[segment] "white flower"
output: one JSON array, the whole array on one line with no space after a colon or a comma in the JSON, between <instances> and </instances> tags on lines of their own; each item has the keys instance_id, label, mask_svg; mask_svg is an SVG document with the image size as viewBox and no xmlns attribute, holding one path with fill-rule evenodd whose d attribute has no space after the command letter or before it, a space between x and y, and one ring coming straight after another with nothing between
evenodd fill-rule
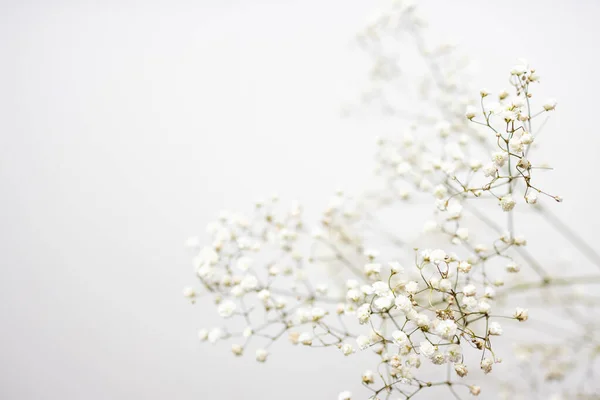
<instances>
[{"instance_id":1,"label":"white flower","mask_svg":"<svg viewBox=\"0 0 600 400\"><path fill-rule=\"evenodd\" d=\"M465 113L465 117L470 120L474 118L477 112L477 108L473 106L468 106L466 109Z\"/></svg>"},{"instance_id":2,"label":"white flower","mask_svg":"<svg viewBox=\"0 0 600 400\"><path fill-rule=\"evenodd\" d=\"M372 286L368 285L362 285L360 288L360 290L363 294L368 296L374 293L375 291Z\"/></svg>"},{"instance_id":3,"label":"white flower","mask_svg":"<svg viewBox=\"0 0 600 400\"><path fill-rule=\"evenodd\" d=\"M243 337L247 338L251 336L254 333L252 328L251 327L247 327L243 330L242 335Z\"/></svg>"},{"instance_id":4,"label":"white flower","mask_svg":"<svg viewBox=\"0 0 600 400\"><path fill-rule=\"evenodd\" d=\"M496 174L497 170L497 166L496 164L492 162L483 167L483 172L485 177L492 177Z\"/></svg>"},{"instance_id":5,"label":"white flower","mask_svg":"<svg viewBox=\"0 0 600 400\"><path fill-rule=\"evenodd\" d=\"M449 361L453 362L457 362L461 361L462 357L462 349L460 345L456 344L452 344L447 347L447 349L446 354Z\"/></svg>"},{"instance_id":6,"label":"white flower","mask_svg":"<svg viewBox=\"0 0 600 400\"><path fill-rule=\"evenodd\" d=\"M371 343L370 339L367 336L361 335L357 337L356 341L360 349L363 350L367 348Z\"/></svg>"},{"instance_id":7,"label":"white flower","mask_svg":"<svg viewBox=\"0 0 600 400\"><path fill-rule=\"evenodd\" d=\"M352 394L350 391L342 391L338 396L338 400L351 400Z\"/></svg>"},{"instance_id":8,"label":"white flower","mask_svg":"<svg viewBox=\"0 0 600 400\"><path fill-rule=\"evenodd\" d=\"M489 325L488 331L490 335L494 335L498 336L502 335L503 331L502 327L501 326L498 322L491 322Z\"/></svg>"},{"instance_id":9,"label":"white flower","mask_svg":"<svg viewBox=\"0 0 600 400\"><path fill-rule=\"evenodd\" d=\"M439 283L439 289L443 291L448 291L450 290L452 286L452 282L448 279L441 279Z\"/></svg>"},{"instance_id":10,"label":"white flower","mask_svg":"<svg viewBox=\"0 0 600 400\"><path fill-rule=\"evenodd\" d=\"M353 353L354 351L354 349L352 345L348 343L344 343L340 348L343 354L347 356Z\"/></svg>"},{"instance_id":11,"label":"white flower","mask_svg":"<svg viewBox=\"0 0 600 400\"><path fill-rule=\"evenodd\" d=\"M419 349L422 355L423 354L425 357L429 358L433 355L435 351L435 347L428 341L422 341L419 345Z\"/></svg>"},{"instance_id":12,"label":"white flower","mask_svg":"<svg viewBox=\"0 0 600 400\"><path fill-rule=\"evenodd\" d=\"M476 292L476 287L472 284L467 284L463 289L463 294L466 296L475 296Z\"/></svg>"},{"instance_id":13,"label":"white flower","mask_svg":"<svg viewBox=\"0 0 600 400\"><path fill-rule=\"evenodd\" d=\"M391 262L390 261L389 266L392 272L396 274L400 274L404 272L404 268L397 262Z\"/></svg>"},{"instance_id":14,"label":"white flower","mask_svg":"<svg viewBox=\"0 0 600 400\"><path fill-rule=\"evenodd\" d=\"M509 272L514 273L518 273L520 270L520 266L514 262L509 262L511 263L507 264L506 269Z\"/></svg>"},{"instance_id":15,"label":"white flower","mask_svg":"<svg viewBox=\"0 0 600 400\"><path fill-rule=\"evenodd\" d=\"M223 332L218 328L214 328L208 333L208 337L207 337L209 342L214 344L215 343L220 339L223 337Z\"/></svg>"},{"instance_id":16,"label":"white flower","mask_svg":"<svg viewBox=\"0 0 600 400\"><path fill-rule=\"evenodd\" d=\"M469 310L475 310L477 307L477 299L476 301L475 297L466 297L462 299L463 305L463 306Z\"/></svg>"},{"instance_id":17,"label":"white flower","mask_svg":"<svg viewBox=\"0 0 600 400\"><path fill-rule=\"evenodd\" d=\"M235 297L242 297L245 293L244 289L239 285L236 285L231 288L230 294Z\"/></svg>"},{"instance_id":18,"label":"white flower","mask_svg":"<svg viewBox=\"0 0 600 400\"><path fill-rule=\"evenodd\" d=\"M370 277L377 276L380 274L381 270L381 264L377 263L369 263L365 265L364 270L365 274Z\"/></svg>"},{"instance_id":19,"label":"white flower","mask_svg":"<svg viewBox=\"0 0 600 400\"><path fill-rule=\"evenodd\" d=\"M217 263L219 259L219 256L217 252L212 248L208 247L204 247L199 253L197 259L198 262L202 263L206 263L210 265L213 265Z\"/></svg>"},{"instance_id":20,"label":"white flower","mask_svg":"<svg viewBox=\"0 0 600 400\"><path fill-rule=\"evenodd\" d=\"M415 294L418 290L418 283L415 281L410 281L405 285L405 289L407 293L411 294Z\"/></svg>"},{"instance_id":21,"label":"white flower","mask_svg":"<svg viewBox=\"0 0 600 400\"><path fill-rule=\"evenodd\" d=\"M351 289L347 291L346 298L350 301L357 302L363 296L359 290L355 289Z\"/></svg>"},{"instance_id":22,"label":"white flower","mask_svg":"<svg viewBox=\"0 0 600 400\"><path fill-rule=\"evenodd\" d=\"M232 301L227 300L221 303L218 308L218 312L221 317L228 318L232 316L235 311L237 307L235 303Z\"/></svg>"},{"instance_id":23,"label":"white flower","mask_svg":"<svg viewBox=\"0 0 600 400\"><path fill-rule=\"evenodd\" d=\"M209 333L208 330L204 329L202 329L198 331L198 338L202 341L206 341L208 338Z\"/></svg>"},{"instance_id":24,"label":"white flower","mask_svg":"<svg viewBox=\"0 0 600 400\"><path fill-rule=\"evenodd\" d=\"M403 295L398 295L394 300L396 307L405 313L408 313L412 308L412 304L410 300L407 296Z\"/></svg>"},{"instance_id":25,"label":"white flower","mask_svg":"<svg viewBox=\"0 0 600 400\"><path fill-rule=\"evenodd\" d=\"M500 204L501 206L503 211L507 212L512 210L516 204L511 195L507 195L500 198Z\"/></svg>"},{"instance_id":26,"label":"white flower","mask_svg":"<svg viewBox=\"0 0 600 400\"><path fill-rule=\"evenodd\" d=\"M260 290L257 294L258 299L264 302L270 298L270 291L266 289Z\"/></svg>"},{"instance_id":27,"label":"white flower","mask_svg":"<svg viewBox=\"0 0 600 400\"><path fill-rule=\"evenodd\" d=\"M557 102L556 100L551 98L551 99L546 100L546 101L543 106L543 107L545 111L549 111L554 110L557 104Z\"/></svg>"},{"instance_id":28,"label":"white flower","mask_svg":"<svg viewBox=\"0 0 600 400\"><path fill-rule=\"evenodd\" d=\"M536 204L537 202L538 197L537 197L536 193L532 192L530 193L528 193L525 198L527 203L532 204Z\"/></svg>"},{"instance_id":29,"label":"white flower","mask_svg":"<svg viewBox=\"0 0 600 400\"><path fill-rule=\"evenodd\" d=\"M256 353L256 360L259 362L265 362L269 354L267 350L260 348L261 349L257 349L255 355Z\"/></svg>"},{"instance_id":30,"label":"white flower","mask_svg":"<svg viewBox=\"0 0 600 400\"><path fill-rule=\"evenodd\" d=\"M503 151L500 151L492 153L492 160L497 167L503 167L508 157L507 153Z\"/></svg>"},{"instance_id":31,"label":"white flower","mask_svg":"<svg viewBox=\"0 0 600 400\"><path fill-rule=\"evenodd\" d=\"M440 249L437 249L432 251L429 255L429 258L431 262L437 265L442 262L443 262L446 257L446 252Z\"/></svg>"},{"instance_id":32,"label":"white flower","mask_svg":"<svg viewBox=\"0 0 600 400\"><path fill-rule=\"evenodd\" d=\"M481 393L481 389L480 387L475 385L471 385L470 387L469 385L470 392L473 396L477 396Z\"/></svg>"},{"instance_id":33,"label":"white flower","mask_svg":"<svg viewBox=\"0 0 600 400\"><path fill-rule=\"evenodd\" d=\"M311 316L312 320L316 322L323 318L326 314L326 311L323 309L319 307L315 307L311 309Z\"/></svg>"},{"instance_id":34,"label":"white flower","mask_svg":"<svg viewBox=\"0 0 600 400\"><path fill-rule=\"evenodd\" d=\"M467 375L468 373L468 371L467 366L461 363L456 363L458 364L455 364L454 368L456 372L459 377L463 377Z\"/></svg>"},{"instance_id":35,"label":"white flower","mask_svg":"<svg viewBox=\"0 0 600 400\"><path fill-rule=\"evenodd\" d=\"M466 261L460 261L457 267L457 268L459 272L467 273L471 270L471 266L472 267L470 263Z\"/></svg>"},{"instance_id":36,"label":"white flower","mask_svg":"<svg viewBox=\"0 0 600 400\"><path fill-rule=\"evenodd\" d=\"M528 145L532 143L534 139L532 135L530 133L526 132L522 134L521 139L520 139L523 144Z\"/></svg>"},{"instance_id":37,"label":"white flower","mask_svg":"<svg viewBox=\"0 0 600 400\"><path fill-rule=\"evenodd\" d=\"M388 283L381 281L377 281L372 284L373 291L379 296L384 296L389 294L390 293L390 289L388 285Z\"/></svg>"},{"instance_id":38,"label":"white flower","mask_svg":"<svg viewBox=\"0 0 600 400\"><path fill-rule=\"evenodd\" d=\"M479 311L488 314L491 309L491 305L487 302L482 300L478 303L478 307Z\"/></svg>"},{"instance_id":39,"label":"white flower","mask_svg":"<svg viewBox=\"0 0 600 400\"><path fill-rule=\"evenodd\" d=\"M362 378L363 383L368 384L374 383L374 375L372 371L368 370L367 370L363 373Z\"/></svg>"},{"instance_id":40,"label":"white flower","mask_svg":"<svg viewBox=\"0 0 600 400\"><path fill-rule=\"evenodd\" d=\"M457 330L457 326L454 321L450 320L443 320L436 323L435 328L435 332L440 336L445 339L449 339L453 338Z\"/></svg>"},{"instance_id":41,"label":"white flower","mask_svg":"<svg viewBox=\"0 0 600 400\"><path fill-rule=\"evenodd\" d=\"M391 296L383 296L376 298L374 302L373 303L376 308L380 311L386 311L393 307L394 303L394 297L390 295Z\"/></svg>"},{"instance_id":42,"label":"white flower","mask_svg":"<svg viewBox=\"0 0 600 400\"><path fill-rule=\"evenodd\" d=\"M514 137L509 140L509 146L512 151L517 152L522 152L524 149L524 144L521 139L521 138L518 137Z\"/></svg>"},{"instance_id":43,"label":"white flower","mask_svg":"<svg viewBox=\"0 0 600 400\"><path fill-rule=\"evenodd\" d=\"M460 238L462 240L467 240L469 236L469 232L467 228L460 228L456 230L456 236Z\"/></svg>"},{"instance_id":44,"label":"white flower","mask_svg":"<svg viewBox=\"0 0 600 400\"><path fill-rule=\"evenodd\" d=\"M194 298L196 295L196 294L193 288L189 287L187 287L183 289L183 296L190 299Z\"/></svg>"},{"instance_id":45,"label":"white flower","mask_svg":"<svg viewBox=\"0 0 600 400\"><path fill-rule=\"evenodd\" d=\"M238 356L242 355L243 351L243 347L241 345L237 344L232 344L232 345L231 349L234 355Z\"/></svg>"},{"instance_id":46,"label":"white flower","mask_svg":"<svg viewBox=\"0 0 600 400\"><path fill-rule=\"evenodd\" d=\"M370 308L370 304L363 304L357 309L356 314L358 319L361 324L364 324L368 322L370 318L371 313Z\"/></svg>"},{"instance_id":47,"label":"white flower","mask_svg":"<svg viewBox=\"0 0 600 400\"><path fill-rule=\"evenodd\" d=\"M308 346L312 344L313 337L311 333L307 332L304 332L299 335L298 340L301 343Z\"/></svg>"},{"instance_id":48,"label":"white flower","mask_svg":"<svg viewBox=\"0 0 600 400\"><path fill-rule=\"evenodd\" d=\"M423 314L418 314L415 319L415 323L420 327L428 327L430 323L429 317L427 315Z\"/></svg>"},{"instance_id":49,"label":"white flower","mask_svg":"<svg viewBox=\"0 0 600 400\"><path fill-rule=\"evenodd\" d=\"M484 372L486 374L490 373L492 370L493 362L492 360L488 358L484 358L481 362L480 367L481 365L481 368Z\"/></svg>"},{"instance_id":50,"label":"white flower","mask_svg":"<svg viewBox=\"0 0 600 400\"><path fill-rule=\"evenodd\" d=\"M447 188L443 185L440 184L435 187L433 193L436 198L441 199L445 198L447 196L448 192Z\"/></svg>"},{"instance_id":51,"label":"white flower","mask_svg":"<svg viewBox=\"0 0 600 400\"><path fill-rule=\"evenodd\" d=\"M403 345L408 341L408 337L404 332L400 330L397 330L391 333L395 344L399 345L397 346L401 346Z\"/></svg>"},{"instance_id":52,"label":"white flower","mask_svg":"<svg viewBox=\"0 0 600 400\"><path fill-rule=\"evenodd\" d=\"M529 310L518 307L515 310L514 317L519 321L526 321L528 318L528 311Z\"/></svg>"},{"instance_id":53,"label":"white flower","mask_svg":"<svg viewBox=\"0 0 600 400\"><path fill-rule=\"evenodd\" d=\"M453 219L457 219L461 217L461 214L463 209L462 205L458 203L453 203L455 204L450 205L447 210L449 214L449 218Z\"/></svg>"}]
</instances>

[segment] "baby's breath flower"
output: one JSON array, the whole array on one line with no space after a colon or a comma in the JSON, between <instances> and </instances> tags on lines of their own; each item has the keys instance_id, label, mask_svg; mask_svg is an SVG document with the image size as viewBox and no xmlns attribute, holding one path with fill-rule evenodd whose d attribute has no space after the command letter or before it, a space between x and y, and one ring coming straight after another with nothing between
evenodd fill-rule
<instances>
[{"instance_id":1,"label":"baby's breath flower","mask_svg":"<svg viewBox=\"0 0 600 400\"><path fill-rule=\"evenodd\" d=\"M526 321L528 318L528 311L529 310L518 307L515 310L514 317L519 321Z\"/></svg>"},{"instance_id":2,"label":"baby's breath flower","mask_svg":"<svg viewBox=\"0 0 600 400\"><path fill-rule=\"evenodd\" d=\"M459 377L463 377L467 375L468 373L468 369L466 365L461 363L458 363L454 365L454 367L455 371Z\"/></svg>"},{"instance_id":3,"label":"baby's breath flower","mask_svg":"<svg viewBox=\"0 0 600 400\"><path fill-rule=\"evenodd\" d=\"M352 398L352 393L349 391L344 391L338 394L338 400L351 400Z\"/></svg>"},{"instance_id":4,"label":"baby's breath flower","mask_svg":"<svg viewBox=\"0 0 600 400\"><path fill-rule=\"evenodd\" d=\"M354 352L354 349L352 345L348 343L343 343L340 348L342 352L346 357Z\"/></svg>"},{"instance_id":5,"label":"baby's breath flower","mask_svg":"<svg viewBox=\"0 0 600 400\"><path fill-rule=\"evenodd\" d=\"M469 385L470 392L472 395L477 396L481 393L481 388L479 386L471 385L470 387Z\"/></svg>"},{"instance_id":6,"label":"baby's breath flower","mask_svg":"<svg viewBox=\"0 0 600 400\"><path fill-rule=\"evenodd\" d=\"M544 103L543 107L545 111L550 111L555 109L557 104L557 101L554 99L549 99Z\"/></svg>"},{"instance_id":7,"label":"baby's breath flower","mask_svg":"<svg viewBox=\"0 0 600 400\"><path fill-rule=\"evenodd\" d=\"M488 331L490 335L494 335L498 336L502 335L503 331L502 327L501 326L498 322L492 322L489 324L489 328Z\"/></svg>"},{"instance_id":8,"label":"baby's breath flower","mask_svg":"<svg viewBox=\"0 0 600 400\"><path fill-rule=\"evenodd\" d=\"M511 195L507 195L500 198L500 204L502 208L503 211L507 212L512 210L516 204Z\"/></svg>"},{"instance_id":9,"label":"baby's breath flower","mask_svg":"<svg viewBox=\"0 0 600 400\"><path fill-rule=\"evenodd\" d=\"M226 301L222 303L221 303L218 308L218 312L221 317L228 318L232 316L235 311L237 307L235 303L231 301Z\"/></svg>"},{"instance_id":10,"label":"baby's breath flower","mask_svg":"<svg viewBox=\"0 0 600 400\"><path fill-rule=\"evenodd\" d=\"M362 382L366 384L370 384L374 383L374 375L372 371L368 370L366 370L362 375Z\"/></svg>"},{"instance_id":11,"label":"baby's breath flower","mask_svg":"<svg viewBox=\"0 0 600 400\"><path fill-rule=\"evenodd\" d=\"M269 354L267 350L261 348L256 350L256 360L259 362L265 362Z\"/></svg>"},{"instance_id":12,"label":"baby's breath flower","mask_svg":"<svg viewBox=\"0 0 600 400\"><path fill-rule=\"evenodd\" d=\"M419 345L419 350L421 354L428 358L432 357L435 351L435 347L428 341L422 341Z\"/></svg>"},{"instance_id":13,"label":"baby's breath flower","mask_svg":"<svg viewBox=\"0 0 600 400\"><path fill-rule=\"evenodd\" d=\"M481 362L480 366L481 368L484 372L486 374L490 373L492 370L493 362L492 360L488 358L484 358Z\"/></svg>"}]
</instances>

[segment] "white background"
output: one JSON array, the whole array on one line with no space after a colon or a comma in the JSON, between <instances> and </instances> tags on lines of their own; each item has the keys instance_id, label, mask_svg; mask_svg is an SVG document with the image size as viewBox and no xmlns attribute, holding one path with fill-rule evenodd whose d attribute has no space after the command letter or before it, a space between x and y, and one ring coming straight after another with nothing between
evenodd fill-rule
<instances>
[{"instance_id":1,"label":"white background","mask_svg":"<svg viewBox=\"0 0 600 400\"><path fill-rule=\"evenodd\" d=\"M248 210L253 200L277 190L285 200L299 199L311 209L320 208L337 185L357 190L370 174L374 132L366 123L339 119L339 105L360 89L365 61L352 43L354 35L377 4L366 1L150 0L145 2L3 1L0 6L0 222L2 273L0 280L0 397L4 399L333 399L342 388L357 388L357 366L281 344L269 363L257 366L251 358L234 359L226 346L201 345L196 338L197 329L217 321L212 306L202 302L192 307L181 298L181 288L194 281L189 255L182 246L187 236L200 233L222 208ZM455 39L480 65L480 81L491 89L501 89L508 69L518 57L527 57L543 77L544 91L559 99L558 111L545 135L545 157L554 165L553 188L566 199L557 212L585 235L595 238L599 133L595 125L600 65L597 50L599 1L424 1L423 13L437 30Z\"/></svg>"}]
</instances>

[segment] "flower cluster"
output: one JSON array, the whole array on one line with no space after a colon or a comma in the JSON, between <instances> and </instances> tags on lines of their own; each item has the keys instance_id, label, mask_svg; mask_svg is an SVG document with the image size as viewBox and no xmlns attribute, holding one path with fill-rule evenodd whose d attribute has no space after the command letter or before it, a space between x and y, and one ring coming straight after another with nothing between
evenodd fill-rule
<instances>
[{"instance_id":1,"label":"flower cluster","mask_svg":"<svg viewBox=\"0 0 600 400\"><path fill-rule=\"evenodd\" d=\"M542 371L543 381L562 381L579 372L593 370L600 343L594 324L575 318L575 312L568 308L579 334L575 347L594 352L587 370L562 355L559 348L573 345L573 333L567 343L522 343L515 353L507 348L506 336L532 323L528 312L541 299L545 306L567 307L565 294L557 290L579 283L600 283L600 276L555 277L528 251L528 240L515 230L515 209L522 204L548 218L570 242L593 260L595 254L545 211L538 194L559 202L563 199L540 188L533 177L549 167L535 163L532 151L537 142L534 120L555 110L556 100L536 101L533 88L541 81L537 71L521 59L509 72L511 91L472 90L465 75L466 62L452 45L429 46L424 39L425 22L414 5L407 1L396 1L390 9L375 16L357 40L373 59L370 89L363 94L361 108L379 107L384 113L398 118L401 133L378 138L374 181L380 185L354 197L337 191L314 226L305 221L301 206L281 207L277 196L258 202L248 216L226 212L208 228L209 244L203 247L198 237L189 239L187 245L195 251L194 268L202 288L186 288L183 295L193 303L203 294L211 295L219 315L228 322L222 326L199 330L199 340L214 343L228 339L235 357L251 352L258 362L269 361L271 344L284 337L292 344L309 348L336 347L343 358L361 352L370 352L374 360L359 378L373 400L394 397L409 399L426 390L446 390L457 400L464 395L476 396L493 386L484 377L495 373L499 362L528 363L527 373ZM427 218L402 239L380 223L380 215L419 204L431 205ZM522 388L515 377L495 379L509 399L532 390ZM418 69L412 76L402 67L408 48L417 53ZM585 388L559 393L567 397L589 392ZM340 393L337 399L348 400L357 397L347 390ZM539 289L537 297L518 296ZM579 297L573 307L582 304Z\"/></svg>"}]
</instances>

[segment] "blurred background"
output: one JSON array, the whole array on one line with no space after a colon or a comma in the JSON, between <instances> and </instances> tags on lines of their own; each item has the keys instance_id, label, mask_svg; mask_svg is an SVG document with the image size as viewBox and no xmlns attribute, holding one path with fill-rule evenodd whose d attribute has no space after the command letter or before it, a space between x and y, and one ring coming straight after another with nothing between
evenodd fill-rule
<instances>
[{"instance_id":1,"label":"blurred background","mask_svg":"<svg viewBox=\"0 0 600 400\"><path fill-rule=\"evenodd\" d=\"M0 180L2 191L0 198L2 277L0 281L0 397L4 399L254 399L331 399L341 390L358 388L357 366L280 343L269 362L258 366L251 356L235 360L226 343L214 346L198 343L196 331L219 320L212 304L204 302L191 306L182 298L181 289L195 281L190 256L182 244L189 235L201 234L222 209L249 210L254 200L278 191L284 201L299 200L316 214L337 186L358 191L370 178L377 124L365 119L341 119L339 108L359 94L369 64L354 42L355 34L381 3L363 0L262 0L37 1L27 0L0 2ZM560 2L507 0L502 2L423 0L422 12L435 31L455 40L478 64L476 83L495 91L506 86L507 71L518 57L526 57L542 76L544 92L558 99L559 105L544 134L543 156L556 168L551 177L553 191L562 195L566 201L554 210L584 236L594 238L598 221L596 159L600 143L593 119L597 115L600 61L597 50L599 1Z\"/></svg>"}]
</instances>

